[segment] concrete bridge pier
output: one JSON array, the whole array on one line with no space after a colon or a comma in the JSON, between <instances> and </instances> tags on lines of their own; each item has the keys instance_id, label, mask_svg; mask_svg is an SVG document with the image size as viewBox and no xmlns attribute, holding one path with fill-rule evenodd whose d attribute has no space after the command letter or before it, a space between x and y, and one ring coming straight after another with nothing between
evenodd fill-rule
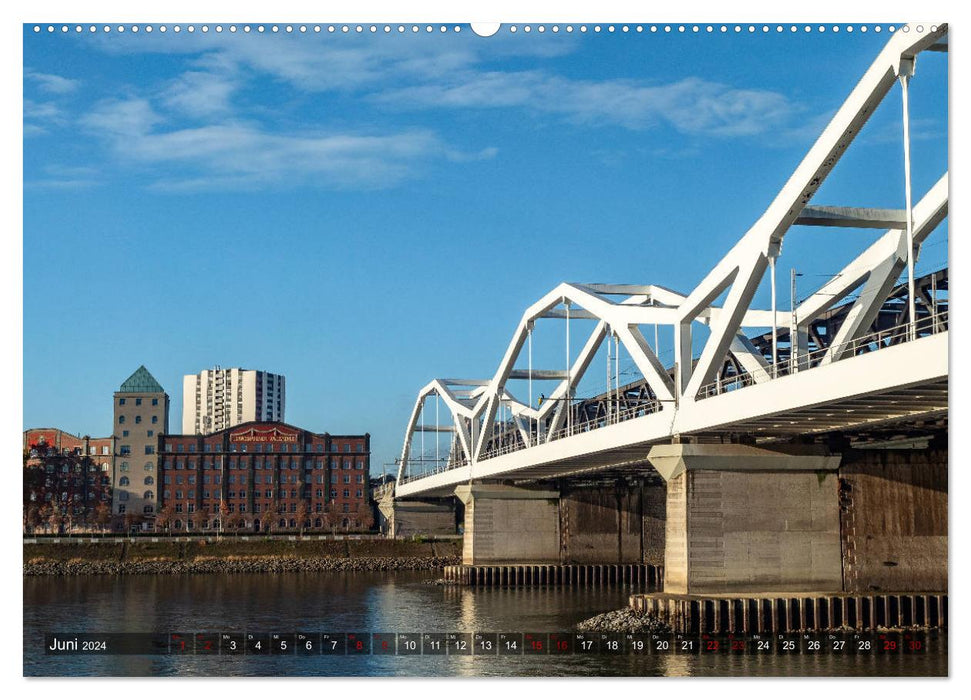
<instances>
[{"instance_id":1,"label":"concrete bridge pier","mask_svg":"<svg viewBox=\"0 0 971 700\"><path fill-rule=\"evenodd\" d=\"M457 486L454 493L465 506L464 520L463 565L473 565L507 563L555 564L560 563L559 511L559 491L553 490L529 489L497 484L474 484Z\"/></svg>"},{"instance_id":2,"label":"concrete bridge pier","mask_svg":"<svg viewBox=\"0 0 971 700\"><path fill-rule=\"evenodd\" d=\"M841 457L814 446L784 446L771 450L738 444L671 444L652 447L647 458L667 482L667 495L664 568L664 590L665 594L763 593L769 591L839 591L843 590L838 469Z\"/></svg>"}]
</instances>

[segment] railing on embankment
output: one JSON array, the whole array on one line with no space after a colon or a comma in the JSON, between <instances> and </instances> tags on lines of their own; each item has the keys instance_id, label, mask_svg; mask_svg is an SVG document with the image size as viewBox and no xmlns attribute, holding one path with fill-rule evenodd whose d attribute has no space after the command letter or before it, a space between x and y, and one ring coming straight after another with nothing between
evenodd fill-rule
<instances>
[{"instance_id":1,"label":"railing on embankment","mask_svg":"<svg viewBox=\"0 0 971 700\"><path fill-rule=\"evenodd\" d=\"M670 625L674 632L688 634L711 633L769 633L842 630L871 631L887 628L947 628L947 594L924 593L796 594L789 596L704 596L700 595L682 596L660 593L631 595L630 606L637 611L653 614Z\"/></svg>"},{"instance_id":2,"label":"railing on embankment","mask_svg":"<svg viewBox=\"0 0 971 700\"><path fill-rule=\"evenodd\" d=\"M483 587L522 586L598 586L622 584L645 585L659 585L663 578L663 567L647 564L618 564L564 565L523 564L519 565L453 565L444 567L444 580L449 583Z\"/></svg>"}]
</instances>

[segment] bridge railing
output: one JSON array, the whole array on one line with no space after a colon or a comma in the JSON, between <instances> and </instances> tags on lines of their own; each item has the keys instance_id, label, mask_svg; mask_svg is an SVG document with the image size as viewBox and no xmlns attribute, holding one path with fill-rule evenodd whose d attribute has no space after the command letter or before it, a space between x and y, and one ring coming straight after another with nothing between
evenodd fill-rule
<instances>
[{"instance_id":1,"label":"bridge railing","mask_svg":"<svg viewBox=\"0 0 971 700\"><path fill-rule=\"evenodd\" d=\"M469 460L463 458L458 460L450 461L446 462L431 469L424 469L417 473L404 473L398 483L402 484L422 478L435 475L441 473L469 465Z\"/></svg>"},{"instance_id":2,"label":"bridge railing","mask_svg":"<svg viewBox=\"0 0 971 700\"><path fill-rule=\"evenodd\" d=\"M758 373L762 381L757 381L753 372L743 372L729 378L717 380L702 387L698 398L703 399L737 390L780 377L808 370L819 366L828 353L832 353L834 362L844 358L862 355L907 342L911 340L936 334L948 330L948 311L943 311L933 315L926 316L916 321L914 338L910 337L910 324L902 324L876 332L868 334L847 342L814 350L760 369Z\"/></svg>"}]
</instances>

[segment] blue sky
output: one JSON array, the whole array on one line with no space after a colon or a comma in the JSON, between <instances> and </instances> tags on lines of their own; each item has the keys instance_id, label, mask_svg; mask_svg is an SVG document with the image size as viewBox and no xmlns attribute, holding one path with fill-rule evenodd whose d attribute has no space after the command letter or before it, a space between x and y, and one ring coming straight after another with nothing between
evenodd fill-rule
<instances>
[{"instance_id":1,"label":"blue sky","mask_svg":"<svg viewBox=\"0 0 971 700\"><path fill-rule=\"evenodd\" d=\"M218 364L282 372L288 379L287 421L315 431L372 433L373 469L396 457L416 391L434 376L491 376L524 308L561 281L653 283L688 292L758 217L887 39L885 33L625 34L505 33L484 40L470 33L314 34L36 34L24 28L24 427L49 426L98 435L111 432L111 393L141 363L148 367L173 398L172 429L181 422L181 376ZM817 203L897 207L903 202L899 91L892 92L817 196ZM923 55L911 91L915 201L937 179L947 164L946 55ZM799 231L788 236L780 269L800 268L800 297L811 292L879 233ZM926 244L918 271L941 267L946 259L946 226Z\"/></svg>"}]
</instances>

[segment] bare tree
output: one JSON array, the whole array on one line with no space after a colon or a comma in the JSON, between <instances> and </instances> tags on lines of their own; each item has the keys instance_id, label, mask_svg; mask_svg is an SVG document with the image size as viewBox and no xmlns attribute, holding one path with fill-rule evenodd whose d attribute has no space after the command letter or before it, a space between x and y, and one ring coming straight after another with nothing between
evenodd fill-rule
<instances>
[{"instance_id":1,"label":"bare tree","mask_svg":"<svg viewBox=\"0 0 971 700\"><path fill-rule=\"evenodd\" d=\"M305 502L301 500L297 505L295 513L299 530L301 537L304 533L305 524L309 514L309 510Z\"/></svg>"},{"instance_id":2,"label":"bare tree","mask_svg":"<svg viewBox=\"0 0 971 700\"><path fill-rule=\"evenodd\" d=\"M63 518L59 508L57 507L53 507L48 517L47 522L54 534L59 534L60 527L63 523Z\"/></svg>"},{"instance_id":3,"label":"bare tree","mask_svg":"<svg viewBox=\"0 0 971 700\"><path fill-rule=\"evenodd\" d=\"M374 517L373 510L370 504L366 502L359 504L356 515L356 519L360 527L365 530L371 530L374 525Z\"/></svg>"},{"instance_id":4,"label":"bare tree","mask_svg":"<svg viewBox=\"0 0 971 700\"><path fill-rule=\"evenodd\" d=\"M94 515L95 522L101 527L102 535L105 531L105 527L111 522L111 511L109 506L105 503L101 503L95 508Z\"/></svg>"}]
</instances>

